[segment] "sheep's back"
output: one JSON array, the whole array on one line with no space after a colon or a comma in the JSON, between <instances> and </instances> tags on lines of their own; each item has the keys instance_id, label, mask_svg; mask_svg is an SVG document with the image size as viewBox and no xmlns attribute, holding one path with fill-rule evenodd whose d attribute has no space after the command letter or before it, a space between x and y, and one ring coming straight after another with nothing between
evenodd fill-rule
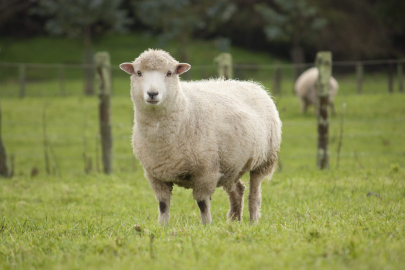
<instances>
[{"instance_id":1,"label":"sheep's back","mask_svg":"<svg viewBox=\"0 0 405 270\"><path fill-rule=\"evenodd\" d=\"M215 141L218 143L221 154L221 162L228 164L234 164L237 168L246 165L247 159L252 159L252 168L261 164L272 149L271 143L272 138L274 143L279 146L281 138L281 122L274 103L268 94L261 85L253 82L230 80L226 81L222 80L207 80L198 82L188 82L182 83L182 87L185 94L193 108L195 114L199 116L203 121L206 129L211 129L215 135Z\"/></svg>"},{"instance_id":2,"label":"sheep's back","mask_svg":"<svg viewBox=\"0 0 405 270\"><path fill-rule=\"evenodd\" d=\"M318 71L316 67L314 67L307 70L300 75L297 80L295 84L294 89L297 95L301 97L309 95L312 92L310 91L315 89L315 84L317 80L318 75Z\"/></svg>"},{"instance_id":3,"label":"sheep's back","mask_svg":"<svg viewBox=\"0 0 405 270\"><path fill-rule=\"evenodd\" d=\"M318 79L318 70L316 67L312 67L301 74L296 81L294 88L296 94L300 97L305 97L313 103L317 103L316 87L316 83ZM336 94L338 90L338 84L335 78L331 76L330 81L330 100L333 100L333 98Z\"/></svg>"}]
</instances>

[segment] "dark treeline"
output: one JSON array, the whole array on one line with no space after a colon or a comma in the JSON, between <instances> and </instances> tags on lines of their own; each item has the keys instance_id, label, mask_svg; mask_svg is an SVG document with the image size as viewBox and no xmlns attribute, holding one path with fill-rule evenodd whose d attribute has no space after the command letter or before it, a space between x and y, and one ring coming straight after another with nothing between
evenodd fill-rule
<instances>
[{"instance_id":1,"label":"dark treeline","mask_svg":"<svg viewBox=\"0 0 405 270\"><path fill-rule=\"evenodd\" d=\"M382 58L403 58L405 53L405 17L402 13L405 9L405 1L399 0L342 0L338 1L332 0L208 0L204 1L192 0L66 0L0 0L0 37L26 38L38 35L59 34L71 37L83 36L85 46L90 46L98 37L109 31L143 32L158 36L161 45L174 38L184 48L191 39L217 39L225 51L230 44L253 50L267 51L297 63L313 60L317 50L329 50L333 52L334 60L362 60ZM82 13L69 12L83 7ZM86 22L82 17L90 17Z\"/></svg>"}]
</instances>

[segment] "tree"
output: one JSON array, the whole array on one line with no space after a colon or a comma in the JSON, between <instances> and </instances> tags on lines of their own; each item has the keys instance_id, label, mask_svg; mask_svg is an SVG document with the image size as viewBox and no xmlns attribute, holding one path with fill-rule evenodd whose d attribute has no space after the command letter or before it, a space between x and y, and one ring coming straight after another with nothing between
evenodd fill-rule
<instances>
[{"instance_id":1,"label":"tree","mask_svg":"<svg viewBox=\"0 0 405 270\"><path fill-rule=\"evenodd\" d=\"M236 9L236 6L228 0L207 0L203 1L195 0L134 0L133 5L140 20L147 26L154 29L159 38L160 46L164 46L168 41L173 39L179 42L179 57L181 62L188 62L187 46L191 37L197 32L211 32L215 30L216 25L226 21L230 18Z\"/></svg>"},{"instance_id":2,"label":"tree","mask_svg":"<svg viewBox=\"0 0 405 270\"><path fill-rule=\"evenodd\" d=\"M318 10L328 19L328 23L322 31L322 34L314 45L314 50L322 50L326 49L333 52L334 59L349 60L360 60L390 57L396 54L392 46L395 40L392 39L389 34L395 29L385 24L389 23L388 17L397 18L394 14L388 15L378 9L385 4L392 5L402 17L402 11L401 6L394 5L394 0L379 1L369 0L354 1L352 0L311 0L311 3L317 6ZM400 51L404 47L400 44Z\"/></svg>"},{"instance_id":3,"label":"tree","mask_svg":"<svg viewBox=\"0 0 405 270\"><path fill-rule=\"evenodd\" d=\"M94 93L93 80L94 80L92 46L93 35L102 35L109 31L114 31L121 32L126 30L126 26L132 21L127 16L127 12L119 8L123 0L38 0L37 6L33 8L33 12L48 18L46 25L46 30L52 34L59 35L66 35L70 37L82 39L85 51L85 63L89 68L85 69L85 94L90 95Z\"/></svg>"},{"instance_id":4,"label":"tree","mask_svg":"<svg viewBox=\"0 0 405 270\"><path fill-rule=\"evenodd\" d=\"M15 15L19 12L29 7L32 3L28 1L20 0L16 0L10 1L12 0L0 0L0 28L9 21L12 20Z\"/></svg>"},{"instance_id":5,"label":"tree","mask_svg":"<svg viewBox=\"0 0 405 270\"><path fill-rule=\"evenodd\" d=\"M309 4L309 0L274 0L274 7L271 7L265 4L257 4L255 7L256 11L262 15L267 24L264 28L267 38L272 41L277 41L289 43L291 47L291 56L293 64L299 64L304 63L304 52L302 47L304 43L313 43L319 32L326 24L326 20L319 15L317 9ZM301 74L301 67L296 67L295 72L295 79Z\"/></svg>"}]
</instances>

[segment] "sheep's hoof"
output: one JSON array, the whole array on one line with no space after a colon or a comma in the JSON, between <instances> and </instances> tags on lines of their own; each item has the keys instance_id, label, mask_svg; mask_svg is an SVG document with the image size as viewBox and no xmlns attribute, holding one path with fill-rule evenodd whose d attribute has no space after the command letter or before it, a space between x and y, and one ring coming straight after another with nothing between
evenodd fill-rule
<instances>
[{"instance_id":1,"label":"sheep's hoof","mask_svg":"<svg viewBox=\"0 0 405 270\"><path fill-rule=\"evenodd\" d=\"M159 221L159 224L163 227L168 227L169 225L169 221L167 220L162 220L164 221Z\"/></svg>"}]
</instances>

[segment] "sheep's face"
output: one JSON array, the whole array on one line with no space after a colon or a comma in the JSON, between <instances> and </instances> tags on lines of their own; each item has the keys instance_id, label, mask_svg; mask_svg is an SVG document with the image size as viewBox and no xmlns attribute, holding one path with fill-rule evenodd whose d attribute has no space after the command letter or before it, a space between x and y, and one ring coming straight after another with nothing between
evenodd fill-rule
<instances>
[{"instance_id":1,"label":"sheep's face","mask_svg":"<svg viewBox=\"0 0 405 270\"><path fill-rule=\"evenodd\" d=\"M143 67L139 64L133 63L124 63L119 66L120 68L129 74L131 74L131 96L135 105L139 104L139 106L158 106L164 103L176 94L172 92L179 88L176 87L179 81L178 75L182 74L190 69L190 65L185 63L181 63L174 66L172 65L165 65L157 69L150 69Z\"/></svg>"}]
</instances>

